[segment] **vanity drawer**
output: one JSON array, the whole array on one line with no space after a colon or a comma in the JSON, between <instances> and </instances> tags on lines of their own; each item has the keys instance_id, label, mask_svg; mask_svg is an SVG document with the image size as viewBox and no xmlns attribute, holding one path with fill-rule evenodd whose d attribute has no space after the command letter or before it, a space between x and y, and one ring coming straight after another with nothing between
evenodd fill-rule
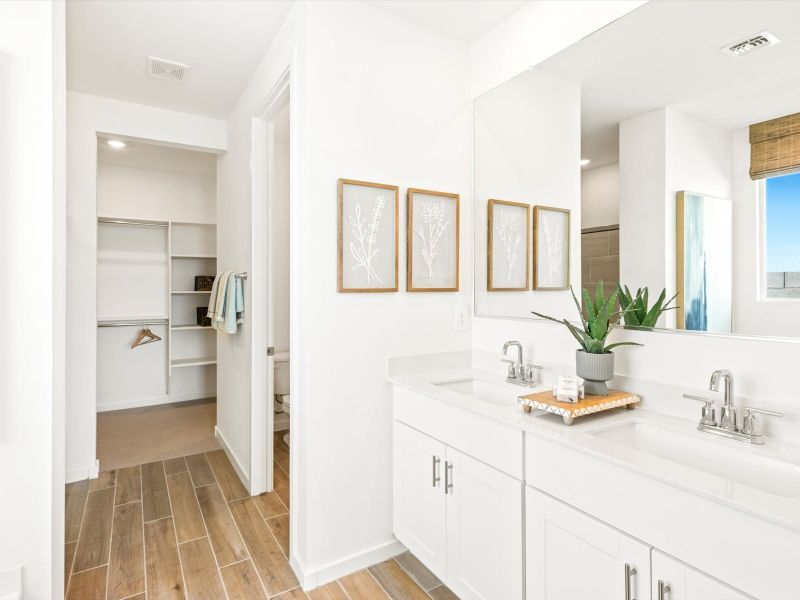
<instances>
[{"instance_id":1,"label":"vanity drawer","mask_svg":"<svg viewBox=\"0 0 800 600\"><path fill-rule=\"evenodd\" d=\"M523 433L518 430L407 389L395 386L393 396L394 400L394 419L422 432L519 480L523 480Z\"/></svg>"}]
</instances>

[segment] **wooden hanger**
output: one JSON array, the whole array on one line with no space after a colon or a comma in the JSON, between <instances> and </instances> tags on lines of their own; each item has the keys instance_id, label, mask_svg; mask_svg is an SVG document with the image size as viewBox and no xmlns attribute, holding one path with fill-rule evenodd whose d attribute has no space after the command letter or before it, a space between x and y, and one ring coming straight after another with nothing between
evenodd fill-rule
<instances>
[{"instance_id":1,"label":"wooden hanger","mask_svg":"<svg viewBox=\"0 0 800 600\"><path fill-rule=\"evenodd\" d=\"M144 345L155 342L160 341L162 338L153 333L149 328L145 328L140 331L138 336L131 346L131 350L132 349L138 346Z\"/></svg>"}]
</instances>

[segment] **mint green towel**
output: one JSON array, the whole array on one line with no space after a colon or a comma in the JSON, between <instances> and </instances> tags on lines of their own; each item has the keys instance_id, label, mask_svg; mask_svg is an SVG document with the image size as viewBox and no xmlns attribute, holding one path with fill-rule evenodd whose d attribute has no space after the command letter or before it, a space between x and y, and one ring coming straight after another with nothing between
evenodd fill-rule
<instances>
[{"instance_id":1,"label":"mint green towel","mask_svg":"<svg viewBox=\"0 0 800 600\"><path fill-rule=\"evenodd\" d=\"M238 323L243 322L244 304L242 280L234 272L230 272L225 292L224 311L223 317L224 321L221 328L224 331L229 334L236 334Z\"/></svg>"}]
</instances>

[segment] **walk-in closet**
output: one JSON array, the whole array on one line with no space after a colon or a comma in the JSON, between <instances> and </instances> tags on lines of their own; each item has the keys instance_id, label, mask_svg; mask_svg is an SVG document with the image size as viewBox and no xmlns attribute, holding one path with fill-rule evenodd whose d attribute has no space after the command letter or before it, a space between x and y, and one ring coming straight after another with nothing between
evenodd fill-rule
<instances>
[{"instance_id":1,"label":"walk-in closet","mask_svg":"<svg viewBox=\"0 0 800 600\"><path fill-rule=\"evenodd\" d=\"M206 315L216 268L216 154L167 147L136 141L98 138L97 201L97 378L98 454L101 469L115 468L152 459L187 454L186 450L200 451L218 447L214 439L216 380L216 335Z\"/></svg>"}]
</instances>

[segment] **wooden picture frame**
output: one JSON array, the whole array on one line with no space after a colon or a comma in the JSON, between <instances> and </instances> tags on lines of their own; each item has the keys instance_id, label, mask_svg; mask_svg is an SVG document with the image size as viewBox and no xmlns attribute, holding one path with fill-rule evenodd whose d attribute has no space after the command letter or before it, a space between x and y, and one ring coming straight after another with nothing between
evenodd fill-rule
<instances>
[{"instance_id":1,"label":"wooden picture frame","mask_svg":"<svg viewBox=\"0 0 800 600\"><path fill-rule=\"evenodd\" d=\"M407 196L407 292L459 292L460 280L460 195L416 188L408 188ZM425 223L418 223L415 230L415 197L430 203L430 197L441 198L441 204L434 208L433 214L427 215ZM438 286L434 284L434 263L439 249L450 250L446 254L450 263L444 276L439 275L439 279L444 279L445 283ZM417 254L420 244L423 248L421 255L424 265L417 265L423 268L427 267L429 281L424 284L418 270L415 278L414 265L417 260ZM444 235L447 246L440 248L438 245ZM439 228L430 229L431 220L438 224ZM414 242L418 236L419 244ZM427 204L422 210L428 209Z\"/></svg>"},{"instance_id":2,"label":"wooden picture frame","mask_svg":"<svg viewBox=\"0 0 800 600\"><path fill-rule=\"evenodd\" d=\"M487 227L487 291L493 292L508 291L526 291L530 289L530 253L531 248L530 231L530 205L523 203L494 199L489 199L487 207L488 212ZM511 208L512 212L507 212L502 218L513 217L513 212L524 211L524 223L520 223L517 233L522 232L525 238L524 251L524 282L517 285L511 285L510 281L513 279L520 280L519 272L513 277L514 266L522 251L515 250L519 240L513 241L500 239L505 248L506 254L507 270L505 282L496 281L500 276L495 270L494 264L497 254L494 248L495 240L495 211L505 208ZM507 220L498 226L507 230L510 224Z\"/></svg>"},{"instance_id":3,"label":"wooden picture frame","mask_svg":"<svg viewBox=\"0 0 800 600\"><path fill-rule=\"evenodd\" d=\"M534 214L533 225L534 250L533 257L533 289L539 291L561 291L570 289L571 229L571 209L536 205L533 209ZM543 212L566 214L563 236L555 241L544 239L539 226L543 224ZM559 269L562 274L561 281L554 285L552 279L554 272L544 273L539 259L555 261L555 258L547 259L551 252L555 252L559 248L551 248L549 252L543 252L549 248L542 247L549 244L559 244L563 253L561 257L567 263L562 267L553 267Z\"/></svg>"},{"instance_id":4,"label":"wooden picture frame","mask_svg":"<svg viewBox=\"0 0 800 600\"><path fill-rule=\"evenodd\" d=\"M397 292L399 288L399 262L398 258L399 238L399 186L340 178L338 182L338 193L337 292L342 293L374 293ZM361 211L361 199L356 204L356 213L349 208L348 188L365 188L361 190L351 189L365 200L369 195L366 190L373 189L376 193L375 202L365 211ZM379 255L383 265L393 268L393 274L379 273L371 261ZM385 236L388 230L393 236L393 242L373 239L382 232ZM386 228L381 225L385 214L391 215L394 222ZM385 258L386 253L380 256L380 250L393 250L393 256ZM374 286L359 284L353 286L353 280L362 281L366 284L374 282ZM390 191L389 198L385 198L381 191ZM379 243L378 249L370 248L372 243Z\"/></svg>"}]
</instances>

